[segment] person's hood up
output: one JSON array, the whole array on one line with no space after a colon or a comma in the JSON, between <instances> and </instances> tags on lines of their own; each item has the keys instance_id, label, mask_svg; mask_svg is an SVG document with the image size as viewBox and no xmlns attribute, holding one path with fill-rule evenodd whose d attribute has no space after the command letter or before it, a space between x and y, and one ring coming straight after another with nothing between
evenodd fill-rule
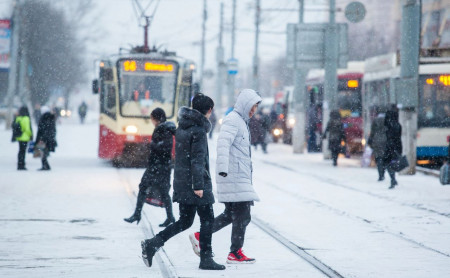
<instances>
[{"instance_id":1,"label":"person's hood up","mask_svg":"<svg viewBox=\"0 0 450 278\"><path fill-rule=\"evenodd\" d=\"M234 111L235 111L246 121L250 120L249 119L249 113L252 107L257 103L262 101L262 99L257 92L251 89L242 89L237 98L237 100L234 106Z\"/></svg>"},{"instance_id":2,"label":"person's hood up","mask_svg":"<svg viewBox=\"0 0 450 278\"><path fill-rule=\"evenodd\" d=\"M178 112L179 126L179 128L184 129L186 129L193 126L199 126L204 128L206 132L210 132L211 128L211 124L209 120L201 113L197 110L186 107L181 107Z\"/></svg>"},{"instance_id":3,"label":"person's hood up","mask_svg":"<svg viewBox=\"0 0 450 278\"><path fill-rule=\"evenodd\" d=\"M176 127L174 123L170 121L166 121L162 123L160 123L157 127L157 129L161 129L162 131L166 131L166 130L173 134L175 134Z\"/></svg>"}]
</instances>

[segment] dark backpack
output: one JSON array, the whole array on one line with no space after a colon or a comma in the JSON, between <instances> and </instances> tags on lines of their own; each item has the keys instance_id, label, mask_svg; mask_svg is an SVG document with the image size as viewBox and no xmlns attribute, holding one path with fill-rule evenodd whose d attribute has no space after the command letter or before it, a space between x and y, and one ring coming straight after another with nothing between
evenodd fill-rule
<instances>
[{"instance_id":1,"label":"dark backpack","mask_svg":"<svg viewBox=\"0 0 450 278\"><path fill-rule=\"evenodd\" d=\"M14 120L14 123L13 121L11 128L12 126L12 130L13 134L12 137L13 141L16 141L16 138L21 136L22 134L22 129L20 123L21 122L16 122L16 120Z\"/></svg>"}]
</instances>

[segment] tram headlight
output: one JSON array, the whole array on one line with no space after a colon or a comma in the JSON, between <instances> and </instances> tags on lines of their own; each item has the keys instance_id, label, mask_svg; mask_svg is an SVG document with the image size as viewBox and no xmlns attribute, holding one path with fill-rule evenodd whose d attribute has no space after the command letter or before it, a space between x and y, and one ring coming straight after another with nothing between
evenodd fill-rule
<instances>
[{"instance_id":1,"label":"tram headlight","mask_svg":"<svg viewBox=\"0 0 450 278\"><path fill-rule=\"evenodd\" d=\"M129 125L125 127L125 132L133 134L136 134L138 130L136 126L132 125Z\"/></svg>"}]
</instances>

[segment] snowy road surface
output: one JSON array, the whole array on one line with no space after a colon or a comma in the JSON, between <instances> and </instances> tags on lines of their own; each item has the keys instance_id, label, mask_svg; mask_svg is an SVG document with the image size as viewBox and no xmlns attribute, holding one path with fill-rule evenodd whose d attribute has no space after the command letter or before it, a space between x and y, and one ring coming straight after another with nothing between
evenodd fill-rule
<instances>
[{"instance_id":1,"label":"snowy road surface","mask_svg":"<svg viewBox=\"0 0 450 278\"><path fill-rule=\"evenodd\" d=\"M80 126L75 119L66 119L57 127L59 148L49 159L53 171L40 173L40 161L27 155L27 171L16 171L17 143L10 143L10 131L0 130L0 277L166 277L170 275L179 277L328 277L296 253L301 253L324 265L342 277L450 277L450 187L441 186L436 177L421 174L398 177L399 185L395 190L387 190L389 181L377 182L376 169L362 169L352 160L343 159L335 169L318 154L293 155L288 145L269 145L269 154L265 155L259 151L253 152L254 168L254 183L262 202L256 202L252 212L255 221L248 226L244 251L258 261L252 265L227 265L225 272L203 271L198 269L199 259L192 251L188 235L199 228L198 218L191 229L172 238L160 251L152 269L145 267L140 257L140 241L161 229L157 225L166 219L164 209L146 206L144 218L138 226L126 223L122 219L132 214L139 183L144 169L117 169L97 158L98 128L95 121ZM225 263L230 243L231 228L227 227L213 235L213 249L217 263ZM215 140L210 142L211 166L215 164ZM221 213L224 205L215 203L215 214ZM273 231L281 242L265 231ZM177 217L179 207L176 203L173 209ZM281 243L289 243L294 252Z\"/></svg>"}]
</instances>

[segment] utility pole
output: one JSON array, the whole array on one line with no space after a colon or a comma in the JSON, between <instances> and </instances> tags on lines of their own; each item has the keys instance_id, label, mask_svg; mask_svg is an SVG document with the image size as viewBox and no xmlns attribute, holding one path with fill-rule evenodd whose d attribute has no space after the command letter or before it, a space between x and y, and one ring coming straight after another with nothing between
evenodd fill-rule
<instances>
[{"instance_id":1,"label":"utility pole","mask_svg":"<svg viewBox=\"0 0 450 278\"><path fill-rule=\"evenodd\" d=\"M228 101L227 105L228 107L232 107L234 103L235 87L235 75L233 74L228 74L228 86L229 84L228 91ZM232 28L231 49L231 59L235 60L234 54L235 42L235 38L236 10L236 0L233 0L232 15Z\"/></svg>"},{"instance_id":2,"label":"utility pole","mask_svg":"<svg viewBox=\"0 0 450 278\"><path fill-rule=\"evenodd\" d=\"M144 27L144 50L143 48L144 53L149 53L150 49L148 43L148 29L150 25L150 17L146 16L145 17L146 23Z\"/></svg>"},{"instance_id":3,"label":"utility pole","mask_svg":"<svg viewBox=\"0 0 450 278\"><path fill-rule=\"evenodd\" d=\"M217 76L216 101L216 105L219 109L222 108L222 99L224 80L226 68L224 61L223 35L223 14L224 6L223 1L220 6L220 19L219 44L216 51L217 72Z\"/></svg>"},{"instance_id":4,"label":"utility pole","mask_svg":"<svg viewBox=\"0 0 450 278\"><path fill-rule=\"evenodd\" d=\"M306 78L309 69L302 67L298 66L298 44L299 38L296 36L299 36L298 27L295 31L294 42L294 92L295 112L295 116L296 122L293 131L293 153L304 153L305 137L305 124L306 120L305 109L305 86ZM304 2L303 0L299 0L299 24L303 24Z\"/></svg>"},{"instance_id":5,"label":"utility pole","mask_svg":"<svg viewBox=\"0 0 450 278\"><path fill-rule=\"evenodd\" d=\"M199 79L200 87L201 91L203 91L203 78L204 74L205 56L205 40L206 30L207 10L207 0L203 0L203 14L202 31L201 50L201 56L200 75L200 81Z\"/></svg>"},{"instance_id":6,"label":"utility pole","mask_svg":"<svg viewBox=\"0 0 450 278\"><path fill-rule=\"evenodd\" d=\"M420 40L421 16L421 0L405 0L402 10L402 16L400 62L400 77L397 98L400 109L399 118L402 129L402 137L403 153L408 157L409 167L401 173L415 174L417 140L416 142L417 126L417 122L418 118L416 109L418 105L418 78L419 62Z\"/></svg>"},{"instance_id":7,"label":"utility pole","mask_svg":"<svg viewBox=\"0 0 450 278\"><path fill-rule=\"evenodd\" d=\"M260 22L260 15L261 9L260 4L260 0L256 0L255 24L255 43L253 63L253 89L257 91L259 91L259 59L258 52L259 38L260 28L259 30Z\"/></svg>"},{"instance_id":8,"label":"utility pole","mask_svg":"<svg viewBox=\"0 0 450 278\"><path fill-rule=\"evenodd\" d=\"M331 111L337 108L336 102L337 84L337 72L339 52L338 27L335 21L336 0L329 0L329 23L326 30L325 37L326 35L325 44L325 72L324 95L322 124L324 131L329 120L329 115ZM322 149L325 159L331 159L331 154L328 148L328 141L327 139L323 141Z\"/></svg>"},{"instance_id":9,"label":"utility pole","mask_svg":"<svg viewBox=\"0 0 450 278\"><path fill-rule=\"evenodd\" d=\"M16 0L14 4L14 9L11 22L12 24L12 33L11 54L10 67L8 77L8 89L6 98L8 103L8 111L6 119L6 129L10 129L13 118L13 103L17 88L18 74L17 66L18 62L20 29L21 27L20 0Z\"/></svg>"}]
</instances>

